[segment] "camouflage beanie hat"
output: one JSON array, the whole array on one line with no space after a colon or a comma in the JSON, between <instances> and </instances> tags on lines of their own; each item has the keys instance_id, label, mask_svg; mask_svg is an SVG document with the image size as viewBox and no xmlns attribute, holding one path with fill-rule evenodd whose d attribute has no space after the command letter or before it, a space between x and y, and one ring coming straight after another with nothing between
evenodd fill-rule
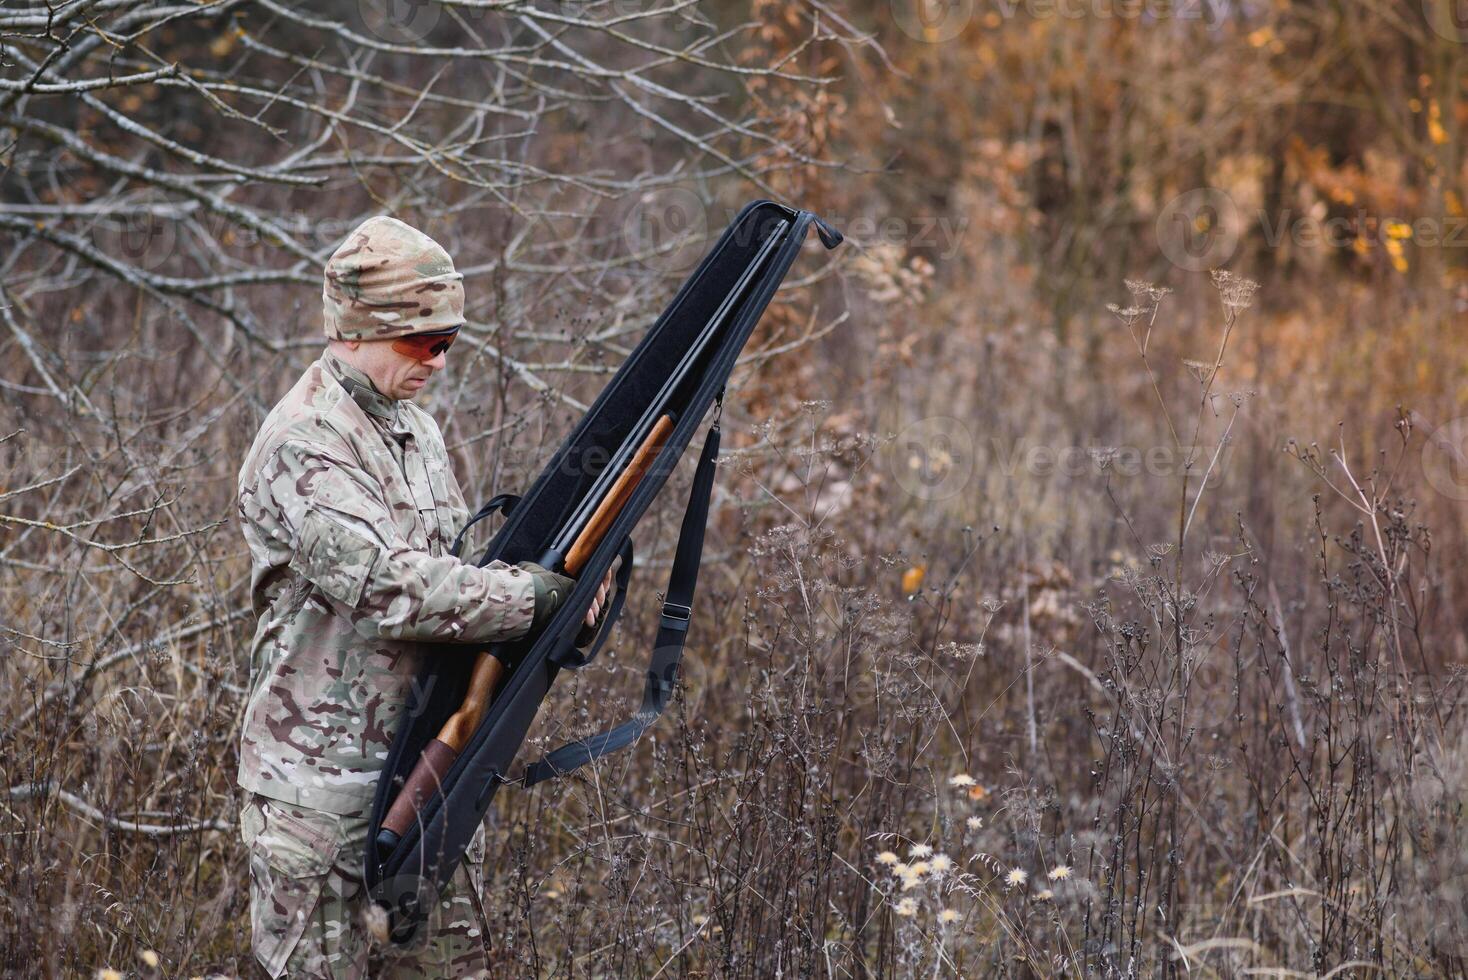
<instances>
[{"instance_id":1,"label":"camouflage beanie hat","mask_svg":"<svg viewBox=\"0 0 1468 980\"><path fill-rule=\"evenodd\" d=\"M461 274L457 273L447 252L429 236L398 220L384 215L368 219L351 232L326 264L323 293L325 334L330 338L345 340L375 340L450 329L463 325L464 297Z\"/></svg>"}]
</instances>

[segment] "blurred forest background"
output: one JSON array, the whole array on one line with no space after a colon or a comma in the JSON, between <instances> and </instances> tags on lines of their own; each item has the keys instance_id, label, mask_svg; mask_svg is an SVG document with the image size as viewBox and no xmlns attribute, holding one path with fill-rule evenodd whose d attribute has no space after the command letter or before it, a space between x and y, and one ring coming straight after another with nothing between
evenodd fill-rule
<instances>
[{"instance_id":1,"label":"blurred forest background","mask_svg":"<svg viewBox=\"0 0 1468 980\"><path fill-rule=\"evenodd\" d=\"M816 210L849 236L833 254L811 243L747 349L724 412L725 452L681 695L643 742L583 775L499 798L492 812L486 900L496 971L505 976L1461 976L1468 968L1468 677L1468 384L1465 146L1468 19L1452 0L796 0L487 0L288 3L272 0L75 0L0 7L0 953L7 975L249 975L247 880L233 779L253 617L234 501L236 470L265 412L319 352L321 265L352 226L384 211L420 226L449 248L467 281L469 327L423 404L440 420L470 502L524 487L741 203L768 196ZM598 728L632 707L692 463L687 461L639 532L635 592L609 653L559 685L528 748Z\"/></svg>"}]
</instances>

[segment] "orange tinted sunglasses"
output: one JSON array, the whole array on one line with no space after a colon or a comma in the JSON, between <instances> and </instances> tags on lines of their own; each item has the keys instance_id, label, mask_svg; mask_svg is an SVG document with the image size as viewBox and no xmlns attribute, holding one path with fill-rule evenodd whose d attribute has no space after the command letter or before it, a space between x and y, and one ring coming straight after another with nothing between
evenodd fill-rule
<instances>
[{"instance_id":1,"label":"orange tinted sunglasses","mask_svg":"<svg viewBox=\"0 0 1468 980\"><path fill-rule=\"evenodd\" d=\"M459 331L457 327L447 331L402 336L393 340L391 346L394 351L419 361L428 361L447 351L452 345Z\"/></svg>"}]
</instances>

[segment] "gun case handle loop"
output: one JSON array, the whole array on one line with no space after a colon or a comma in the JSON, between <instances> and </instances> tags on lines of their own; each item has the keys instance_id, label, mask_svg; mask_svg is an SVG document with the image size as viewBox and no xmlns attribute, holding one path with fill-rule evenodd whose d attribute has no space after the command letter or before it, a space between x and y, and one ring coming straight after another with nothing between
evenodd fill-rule
<instances>
[{"instance_id":1,"label":"gun case handle loop","mask_svg":"<svg viewBox=\"0 0 1468 980\"><path fill-rule=\"evenodd\" d=\"M583 652L574 645L575 633L558 649L547 658L559 667L570 669L578 669L595 659L622 611L633 564L633 544L629 534L618 550L621 562L614 580L616 588L615 594L598 631L594 643L588 651Z\"/></svg>"},{"instance_id":2,"label":"gun case handle loop","mask_svg":"<svg viewBox=\"0 0 1468 980\"><path fill-rule=\"evenodd\" d=\"M504 516L508 516L521 499L520 495L508 493L501 493L490 499L465 525L459 532L449 550L450 555L458 558L466 535L476 523L498 511L503 511Z\"/></svg>"}]
</instances>

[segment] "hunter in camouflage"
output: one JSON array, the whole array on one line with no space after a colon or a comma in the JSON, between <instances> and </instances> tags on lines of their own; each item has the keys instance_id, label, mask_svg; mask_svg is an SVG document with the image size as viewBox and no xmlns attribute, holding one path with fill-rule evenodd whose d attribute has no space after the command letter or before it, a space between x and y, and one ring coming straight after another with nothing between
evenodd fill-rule
<instances>
[{"instance_id":1,"label":"hunter in camouflage","mask_svg":"<svg viewBox=\"0 0 1468 980\"><path fill-rule=\"evenodd\" d=\"M267 416L239 474L239 513L252 560L252 602L259 621L251 649L251 690L243 720L238 781L245 793L240 828L250 855L254 953L271 976L365 977L373 910L362 891L361 864L374 789L429 640L483 644L520 637L550 618L571 580L531 565L464 565L447 551L469 514L434 420L409 401L444 364L444 350L463 321L463 285L447 253L428 236L395 219L376 216L354 231L326 265L324 321L329 347ZM394 953L387 966L403 976L463 976L486 969L484 923L477 911L482 829L417 948ZM447 341L411 356L395 349L417 334L441 335ZM605 601L607 580L586 617L593 623Z\"/></svg>"}]
</instances>

